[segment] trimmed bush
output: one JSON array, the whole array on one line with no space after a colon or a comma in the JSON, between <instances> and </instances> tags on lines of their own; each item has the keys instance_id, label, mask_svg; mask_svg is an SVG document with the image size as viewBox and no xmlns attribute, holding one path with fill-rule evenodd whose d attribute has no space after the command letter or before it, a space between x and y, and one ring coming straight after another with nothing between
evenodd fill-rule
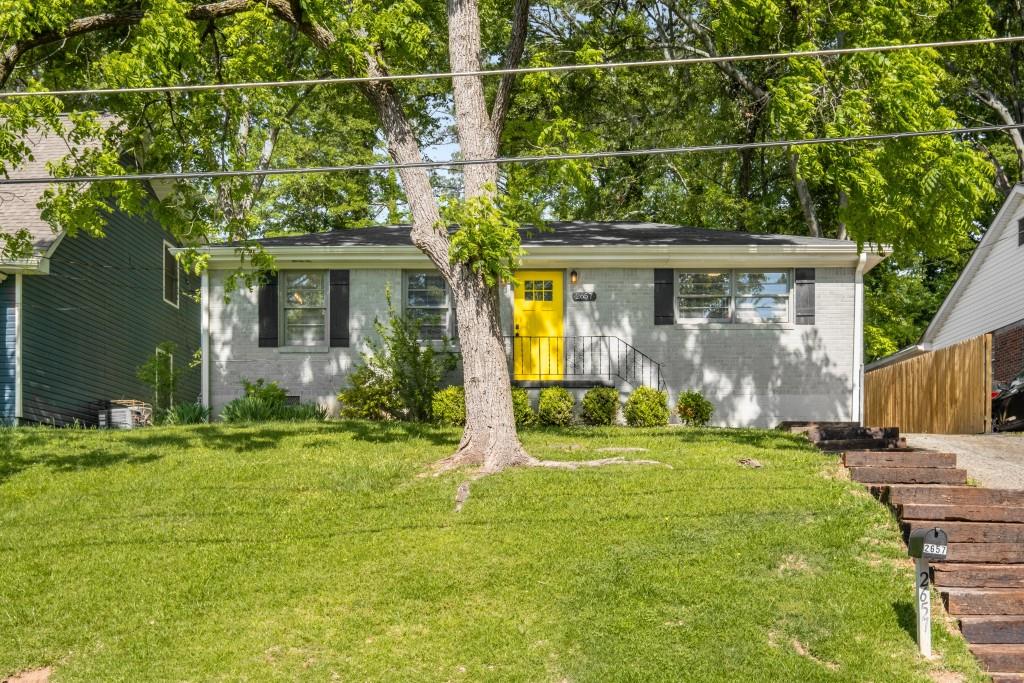
<instances>
[{"instance_id":1,"label":"trimmed bush","mask_svg":"<svg viewBox=\"0 0 1024 683\"><path fill-rule=\"evenodd\" d=\"M531 407L528 394L525 389L515 386L512 390L512 402L516 425L518 427L528 427L536 424L537 420L537 414Z\"/></svg>"},{"instance_id":2,"label":"trimmed bush","mask_svg":"<svg viewBox=\"0 0 1024 683\"><path fill-rule=\"evenodd\" d=\"M184 425L205 423L209 421L210 415L210 409L197 402L186 402L176 404L166 411L164 415L164 423L170 425Z\"/></svg>"},{"instance_id":3,"label":"trimmed bush","mask_svg":"<svg viewBox=\"0 0 1024 683\"><path fill-rule=\"evenodd\" d=\"M583 398L581 405L582 419L587 425L602 426L615 424L619 407L619 393L616 389L609 387L596 387L587 391Z\"/></svg>"},{"instance_id":4,"label":"trimmed bush","mask_svg":"<svg viewBox=\"0 0 1024 683\"><path fill-rule=\"evenodd\" d=\"M542 390L539 395L538 413L541 424L553 426L570 426L573 421L573 411L575 404L575 399L569 391L561 387L549 387Z\"/></svg>"},{"instance_id":5,"label":"trimmed bush","mask_svg":"<svg viewBox=\"0 0 1024 683\"><path fill-rule=\"evenodd\" d=\"M466 420L465 395L464 387L458 386L450 386L434 392L432 399L432 411L434 420L444 425L457 426L464 425Z\"/></svg>"},{"instance_id":6,"label":"trimmed bush","mask_svg":"<svg viewBox=\"0 0 1024 683\"><path fill-rule=\"evenodd\" d=\"M710 421L714 411L713 405L698 391L688 391L678 395L676 410L682 424L686 426L697 427L705 427Z\"/></svg>"},{"instance_id":7,"label":"trimmed bush","mask_svg":"<svg viewBox=\"0 0 1024 683\"><path fill-rule=\"evenodd\" d=\"M253 382L243 378L242 383L247 397L258 398L270 403L278 403L285 404L288 393L274 381L267 382L262 377Z\"/></svg>"},{"instance_id":8,"label":"trimmed bush","mask_svg":"<svg viewBox=\"0 0 1024 683\"><path fill-rule=\"evenodd\" d=\"M634 427L658 427L667 425L669 420L669 413L667 392L657 390L647 387L639 387L630 394L624 409L624 414L627 424Z\"/></svg>"}]
</instances>

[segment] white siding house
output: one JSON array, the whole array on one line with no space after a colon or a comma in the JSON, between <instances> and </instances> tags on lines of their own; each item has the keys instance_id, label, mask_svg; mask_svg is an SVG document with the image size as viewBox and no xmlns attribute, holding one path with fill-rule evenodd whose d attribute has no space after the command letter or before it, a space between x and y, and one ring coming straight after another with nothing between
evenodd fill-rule
<instances>
[{"instance_id":1,"label":"white siding house","mask_svg":"<svg viewBox=\"0 0 1024 683\"><path fill-rule=\"evenodd\" d=\"M873 363L871 367L880 367L905 358L946 347L983 334L993 333L993 380L1007 381L1024 369L1024 185L1018 184L1013 189L973 254L967 265L922 336L918 345Z\"/></svg>"},{"instance_id":2,"label":"white siding house","mask_svg":"<svg viewBox=\"0 0 1024 683\"><path fill-rule=\"evenodd\" d=\"M734 426L772 426L783 420L859 421L861 416L863 298L862 275L883 258L846 241L711 231L641 223L562 223L551 232L523 231L524 256L518 289L504 284L502 314L514 382L531 388L559 383L581 393L586 386L602 383L618 387L624 394L641 384L667 389L672 400L681 391L697 389L714 402L716 424ZM215 413L242 392L241 379L277 380L290 394L337 409L336 395L374 332L373 321L386 318L388 290L397 310L423 318L425 339L458 334L444 288L425 257L410 245L407 228L385 227L263 240L279 267L275 285L225 292L225 282L240 260L231 245L207 247L211 265L203 283L203 397ZM289 302L300 300L309 304L296 311Z\"/></svg>"}]
</instances>

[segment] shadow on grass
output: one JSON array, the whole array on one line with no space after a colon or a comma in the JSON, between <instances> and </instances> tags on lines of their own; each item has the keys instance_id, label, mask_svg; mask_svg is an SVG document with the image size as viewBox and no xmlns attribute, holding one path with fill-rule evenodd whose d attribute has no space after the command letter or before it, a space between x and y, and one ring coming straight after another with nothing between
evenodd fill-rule
<instances>
[{"instance_id":1,"label":"shadow on grass","mask_svg":"<svg viewBox=\"0 0 1024 683\"><path fill-rule=\"evenodd\" d=\"M351 433L353 440L375 443L397 443L406 441L410 439L424 439L437 446L445 445L453 447L458 446L459 436L427 424L407 422L368 422L346 421L338 423L339 430Z\"/></svg>"},{"instance_id":2,"label":"shadow on grass","mask_svg":"<svg viewBox=\"0 0 1024 683\"><path fill-rule=\"evenodd\" d=\"M914 605L909 601L892 602L892 608L896 616L900 627L908 633L912 638L916 639L917 635L917 615Z\"/></svg>"}]
</instances>

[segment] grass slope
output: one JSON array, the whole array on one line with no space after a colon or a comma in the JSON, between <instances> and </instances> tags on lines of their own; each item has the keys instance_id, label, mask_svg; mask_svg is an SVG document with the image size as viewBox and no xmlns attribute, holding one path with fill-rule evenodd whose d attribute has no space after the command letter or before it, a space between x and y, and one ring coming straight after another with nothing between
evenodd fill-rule
<instances>
[{"instance_id":1,"label":"grass slope","mask_svg":"<svg viewBox=\"0 0 1024 683\"><path fill-rule=\"evenodd\" d=\"M640 446L673 467L614 467L588 471L515 470L476 482L463 513L451 510L459 475L422 479L423 466L453 450L456 432L412 426L336 423L321 425L211 426L149 429L131 433L35 429L0 432L0 675L51 664L59 681L417 680L428 681L832 680L927 681L934 670L956 670L981 680L962 642L937 623L934 636L941 660L923 662L913 642L912 575L891 516L857 486L843 480L836 462L791 437L773 432L597 429L527 432L524 443L537 456L562 459L610 456L599 447ZM747 470L736 463L743 457L757 458L765 467Z\"/></svg>"}]
</instances>

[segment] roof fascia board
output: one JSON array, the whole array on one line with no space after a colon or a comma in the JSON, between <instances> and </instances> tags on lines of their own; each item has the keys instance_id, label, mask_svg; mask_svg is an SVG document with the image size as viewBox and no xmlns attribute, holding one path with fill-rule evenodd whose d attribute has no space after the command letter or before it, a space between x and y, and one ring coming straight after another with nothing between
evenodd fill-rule
<instances>
[{"instance_id":1,"label":"roof fascia board","mask_svg":"<svg viewBox=\"0 0 1024 683\"><path fill-rule=\"evenodd\" d=\"M49 273L49 261L44 257L38 256L21 259L0 260L0 272L8 274L20 274L31 275L42 274L44 275Z\"/></svg>"},{"instance_id":2,"label":"roof fascia board","mask_svg":"<svg viewBox=\"0 0 1024 683\"><path fill-rule=\"evenodd\" d=\"M985 246L999 238L994 235L1002 232L1011 216L1015 214L1024 196L1024 184L1017 183L1013 188L980 242L976 247L964 269L959 276L921 337L920 344L930 344L934 342L935 333L951 312L956 302L985 260L989 247Z\"/></svg>"}]
</instances>

